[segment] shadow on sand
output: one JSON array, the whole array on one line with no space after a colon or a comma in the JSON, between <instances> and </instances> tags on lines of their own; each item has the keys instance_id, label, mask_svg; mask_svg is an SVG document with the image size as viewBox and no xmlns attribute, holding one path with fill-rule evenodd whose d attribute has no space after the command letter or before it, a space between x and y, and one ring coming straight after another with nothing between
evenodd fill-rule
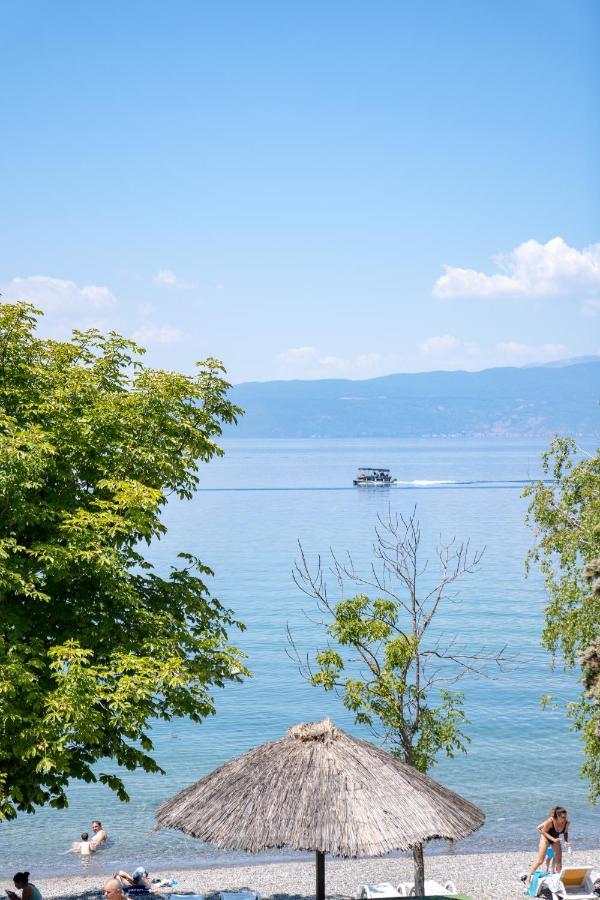
<instances>
[{"instance_id":1,"label":"shadow on sand","mask_svg":"<svg viewBox=\"0 0 600 900\"><path fill-rule=\"evenodd\" d=\"M94 889L75 894L72 893L61 896L61 900L103 900L103 889ZM310 895L298 894L282 894L278 893L270 895L270 900L314 900L314 894ZM349 900L348 895L334 894L327 894L327 900ZM218 900L219 893L205 894L206 900ZM168 900L169 894L160 895L156 894L151 896L157 900ZM178 896L192 895L193 891L188 891L182 890Z\"/></svg>"}]
</instances>

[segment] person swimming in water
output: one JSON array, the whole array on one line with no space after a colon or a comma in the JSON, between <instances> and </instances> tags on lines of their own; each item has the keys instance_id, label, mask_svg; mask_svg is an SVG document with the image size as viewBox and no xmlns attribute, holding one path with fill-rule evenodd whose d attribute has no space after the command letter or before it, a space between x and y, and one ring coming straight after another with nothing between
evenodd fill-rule
<instances>
[{"instance_id":1,"label":"person swimming in water","mask_svg":"<svg viewBox=\"0 0 600 900\"><path fill-rule=\"evenodd\" d=\"M92 823L93 836L90 842L90 848L92 852L95 852L102 844L106 842L108 838L108 834L102 826L101 820L94 820Z\"/></svg>"},{"instance_id":2,"label":"person swimming in water","mask_svg":"<svg viewBox=\"0 0 600 900\"><path fill-rule=\"evenodd\" d=\"M524 882L529 885L533 874L543 863L549 848L553 850L555 871L560 872L562 865L562 850L561 835L567 846L569 839L568 834L569 822L566 809L560 806L555 806L550 811L547 819L538 825L537 829L540 835L538 854Z\"/></svg>"},{"instance_id":3,"label":"person swimming in water","mask_svg":"<svg viewBox=\"0 0 600 900\"><path fill-rule=\"evenodd\" d=\"M81 840L72 844L71 848L68 852L73 852L78 853L82 856L89 856L92 852L92 847L88 832L84 831L81 835Z\"/></svg>"}]
</instances>

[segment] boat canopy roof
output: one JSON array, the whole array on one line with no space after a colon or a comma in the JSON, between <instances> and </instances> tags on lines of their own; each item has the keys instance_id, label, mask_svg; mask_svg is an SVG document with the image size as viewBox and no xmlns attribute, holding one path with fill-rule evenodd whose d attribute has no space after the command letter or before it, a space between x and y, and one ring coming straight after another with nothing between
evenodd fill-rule
<instances>
[{"instance_id":1,"label":"boat canopy roof","mask_svg":"<svg viewBox=\"0 0 600 900\"><path fill-rule=\"evenodd\" d=\"M377 472L388 473L392 470L382 467L359 467L357 471L370 472Z\"/></svg>"}]
</instances>

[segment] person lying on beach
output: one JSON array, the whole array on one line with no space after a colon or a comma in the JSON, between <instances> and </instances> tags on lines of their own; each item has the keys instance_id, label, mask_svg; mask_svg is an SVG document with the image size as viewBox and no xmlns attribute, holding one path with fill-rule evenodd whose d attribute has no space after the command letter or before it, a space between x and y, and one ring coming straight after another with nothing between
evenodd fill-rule
<instances>
[{"instance_id":1,"label":"person lying on beach","mask_svg":"<svg viewBox=\"0 0 600 900\"><path fill-rule=\"evenodd\" d=\"M13 881L16 888L22 892L20 896L12 890L6 890L6 893L10 900L42 900L42 895L38 888L33 884L29 882L29 872L19 872L14 875Z\"/></svg>"},{"instance_id":2,"label":"person lying on beach","mask_svg":"<svg viewBox=\"0 0 600 900\"><path fill-rule=\"evenodd\" d=\"M94 835L90 843L90 848L92 852L98 849L101 844L107 841L108 837L107 833L103 828L100 820L94 820L92 823L92 830Z\"/></svg>"},{"instance_id":3,"label":"person lying on beach","mask_svg":"<svg viewBox=\"0 0 600 900\"><path fill-rule=\"evenodd\" d=\"M125 893L129 897L138 895L145 895L159 891L166 887L173 887L177 882L171 879L158 879L151 880L147 871L144 867L138 867L130 876L127 872L121 871L117 872L115 876L120 882Z\"/></svg>"},{"instance_id":4,"label":"person lying on beach","mask_svg":"<svg viewBox=\"0 0 600 900\"><path fill-rule=\"evenodd\" d=\"M540 834L538 854L525 880L527 886L530 882L533 874L543 862L546 856L548 848L552 848L554 854L556 871L560 873L562 866L562 846L560 838L563 837L564 841L568 846L568 833L569 823L566 810L562 807L556 805L550 811L547 819L538 825L537 829Z\"/></svg>"},{"instance_id":5,"label":"person lying on beach","mask_svg":"<svg viewBox=\"0 0 600 900\"><path fill-rule=\"evenodd\" d=\"M137 867L131 875L124 871L119 871L116 876L120 881L127 896L129 897L152 894L152 886L147 872L144 867Z\"/></svg>"}]
</instances>

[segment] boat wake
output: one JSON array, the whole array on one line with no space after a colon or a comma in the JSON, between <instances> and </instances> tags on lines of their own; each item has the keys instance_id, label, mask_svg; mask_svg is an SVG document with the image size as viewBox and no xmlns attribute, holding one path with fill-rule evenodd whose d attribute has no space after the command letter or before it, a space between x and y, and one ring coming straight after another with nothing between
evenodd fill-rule
<instances>
[{"instance_id":1,"label":"boat wake","mask_svg":"<svg viewBox=\"0 0 600 900\"><path fill-rule=\"evenodd\" d=\"M460 483L453 480L426 480L420 479L409 481L402 481L396 478L392 484L399 485L422 486L427 486L451 484L455 484Z\"/></svg>"}]
</instances>

